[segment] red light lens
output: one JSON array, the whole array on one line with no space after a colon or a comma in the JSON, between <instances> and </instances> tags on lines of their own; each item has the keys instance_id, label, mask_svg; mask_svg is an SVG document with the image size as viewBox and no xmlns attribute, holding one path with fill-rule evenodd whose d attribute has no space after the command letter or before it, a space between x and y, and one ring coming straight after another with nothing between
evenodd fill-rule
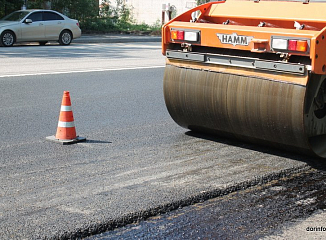
<instances>
[{"instance_id":1,"label":"red light lens","mask_svg":"<svg viewBox=\"0 0 326 240\"><path fill-rule=\"evenodd\" d=\"M289 40L288 43L288 50L295 51L297 50L297 40Z\"/></svg>"},{"instance_id":2,"label":"red light lens","mask_svg":"<svg viewBox=\"0 0 326 240\"><path fill-rule=\"evenodd\" d=\"M180 40L184 40L184 31L177 31L177 39Z\"/></svg>"}]
</instances>

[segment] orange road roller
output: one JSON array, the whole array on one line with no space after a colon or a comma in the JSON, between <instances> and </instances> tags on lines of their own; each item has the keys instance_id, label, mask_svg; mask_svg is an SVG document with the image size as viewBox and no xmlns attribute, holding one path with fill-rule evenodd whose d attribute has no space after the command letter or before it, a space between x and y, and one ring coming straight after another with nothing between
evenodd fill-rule
<instances>
[{"instance_id":1,"label":"orange road roller","mask_svg":"<svg viewBox=\"0 0 326 240\"><path fill-rule=\"evenodd\" d=\"M171 116L177 124L194 131L199 131L251 142L326 158L326 13L326 2L311 1L245 1L229 0L227 1L209 2L183 13L164 25L162 29L162 52L166 57L166 65L164 77L164 96L167 108Z\"/></svg>"}]
</instances>

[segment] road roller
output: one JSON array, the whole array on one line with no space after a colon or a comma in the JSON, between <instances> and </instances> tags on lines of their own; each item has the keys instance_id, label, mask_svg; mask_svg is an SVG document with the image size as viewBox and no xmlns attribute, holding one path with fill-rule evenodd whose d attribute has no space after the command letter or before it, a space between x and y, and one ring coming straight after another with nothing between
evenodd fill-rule
<instances>
[{"instance_id":1,"label":"road roller","mask_svg":"<svg viewBox=\"0 0 326 240\"><path fill-rule=\"evenodd\" d=\"M165 102L172 119L182 127L192 130L269 146L325 158L326 154L326 16L326 2L316 1L250 1L228 0L207 3L196 7L174 18L162 27L162 52L166 57L166 63L163 84Z\"/></svg>"}]
</instances>

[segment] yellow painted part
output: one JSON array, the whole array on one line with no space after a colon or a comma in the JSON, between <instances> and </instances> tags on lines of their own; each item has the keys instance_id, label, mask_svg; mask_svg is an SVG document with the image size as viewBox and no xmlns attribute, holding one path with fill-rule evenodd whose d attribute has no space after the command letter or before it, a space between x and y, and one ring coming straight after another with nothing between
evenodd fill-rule
<instances>
[{"instance_id":1,"label":"yellow painted part","mask_svg":"<svg viewBox=\"0 0 326 240\"><path fill-rule=\"evenodd\" d=\"M259 19L284 20L303 21L326 22L326 16L325 12L326 8L326 3L312 2L308 4L304 4L301 2L292 2L262 1L258 3L251 1L227 1L222 4L213 4L209 12L204 15L208 16L213 17L227 16L231 18L234 17L238 18L255 19Z\"/></svg>"}]
</instances>

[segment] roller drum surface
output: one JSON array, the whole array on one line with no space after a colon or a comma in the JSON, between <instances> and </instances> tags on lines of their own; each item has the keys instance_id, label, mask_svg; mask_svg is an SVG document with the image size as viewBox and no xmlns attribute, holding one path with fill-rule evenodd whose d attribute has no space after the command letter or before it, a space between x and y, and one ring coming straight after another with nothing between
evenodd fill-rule
<instances>
[{"instance_id":1,"label":"roller drum surface","mask_svg":"<svg viewBox=\"0 0 326 240\"><path fill-rule=\"evenodd\" d=\"M326 132L323 99L324 95L323 86L324 76L306 76L306 85L288 81L289 77L274 73L260 74L249 72L251 74L239 73L227 68L216 67L212 69L202 66L178 63L169 62L166 67L164 78L164 95L167 108L173 120L181 126L192 130L206 132L223 136L236 138L241 140L268 145L289 150L298 150L304 153L316 155L322 157L326 157ZM277 75L277 81L273 76ZM319 98L319 104L315 103Z\"/></svg>"}]
</instances>

